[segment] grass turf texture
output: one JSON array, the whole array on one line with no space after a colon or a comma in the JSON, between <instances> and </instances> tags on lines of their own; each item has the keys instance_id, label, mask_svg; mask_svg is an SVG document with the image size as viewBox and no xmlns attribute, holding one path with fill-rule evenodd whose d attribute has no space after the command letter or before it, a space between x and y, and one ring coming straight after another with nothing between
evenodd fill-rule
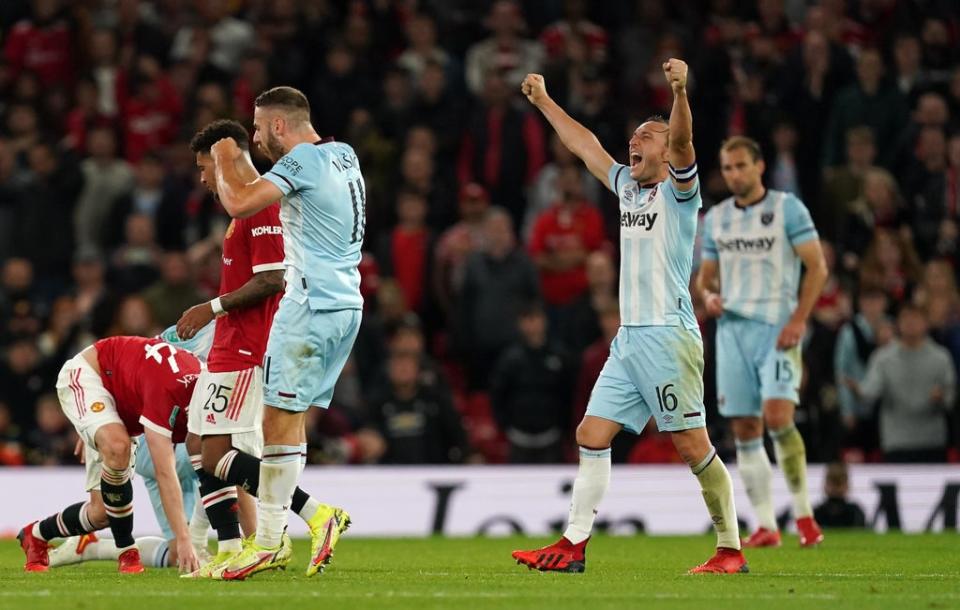
<instances>
[{"instance_id":1,"label":"grass turf texture","mask_svg":"<svg viewBox=\"0 0 960 610\"><path fill-rule=\"evenodd\" d=\"M460 608L464 610L478 608L674 608L695 610L829 608L959 608L958 534L914 535L827 532L826 544L816 549L797 549L796 536L785 536L783 548L749 551L750 574L726 576L687 576L685 570L706 559L712 550L713 537L597 537L590 543L586 574L540 573L515 564L509 554L515 548L533 548L550 541L524 538L383 540L346 538L339 544L336 558L326 573L308 580L303 574L309 551L308 541L296 541L294 561L286 572L262 573L245 582L183 581L170 569L149 569L145 575L120 577L113 562L99 562L56 569L42 575L22 572L23 555L15 541L0 541L0 609L44 610L123 610L239 608Z\"/></svg>"}]
</instances>

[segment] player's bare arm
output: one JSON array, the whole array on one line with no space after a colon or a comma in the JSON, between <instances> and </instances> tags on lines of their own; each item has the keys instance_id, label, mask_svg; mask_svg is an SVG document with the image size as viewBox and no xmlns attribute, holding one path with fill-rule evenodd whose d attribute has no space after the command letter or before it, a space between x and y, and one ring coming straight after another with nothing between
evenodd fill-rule
<instances>
[{"instance_id":1,"label":"player's bare arm","mask_svg":"<svg viewBox=\"0 0 960 610\"><path fill-rule=\"evenodd\" d=\"M589 171L599 180L609 188L608 175L610 168L614 163L614 159L602 147L595 135L571 117L548 96L543 76L538 74L528 74L521 85L521 91L534 106L538 108L557 133L564 145L585 164Z\"/></svg>"},{"instance_id":2,"label":"player's bare arm","mask_svg":"<svg viewBox=\"0 0 960 610\"><path fill-rule=\"evenodd\" d=\"M686 90L688 71L688 65L682 60L672 58L663 63L664 74L673 92L674 98L669 121L669 163L678 172L691 167L695 162L695 152L692 141L692 115ZM696 177L695 173L687 179L683 179L684 174L677 175L671 172L671 178L675 186L682 190L690 189Z\"/></svg>"},{"instance_id":3,"label":"player's bare arm","mask_svg":"<svg viewBox=\"0 0 960 610\"><path fill-rule=\"evenodd\" d=\"M232 311L251 307L271 296L284 290L284 270L269 270L257 273L241 287L236 290L220 296L219 303L223 315ZM184 340L192 338L221 312L215 312L212 300L194 306L185 311L177 323L177 335Z\"/></svg>"},{"instance_id":4,"label":"player's bare arm","mask_svg":"<svg viewBox=\"0 0 960 610\"><path fill-rule=\"evenodd\" d=\"M703 260L695 281L695 289L702 299L706 310L709 316L714 317L719 317L723 311L723 301L720 293L719 266L717 261L713 260Z\"/></svg>"},{"instance_id":5,"label":"player's bare arm","mask_svg":"<svg viewBox=\"0 0 960 610\"><path fill-rule=\"evenodd\" d=\"M200 568L199 563L191 542L186 516L183 507L183 499L176 471L174 448L170 438L150 428L145 428L145 437L148 448L155 467L156 477L164 512L176 537L179 572L188 574Z\"/></svg>"},{"instance_id":6,"label":"player's bare arm","mask_svg":"<svg viewBox=\"0 0 960 610\"><path fill-rule=\"evenodd\" d=\"M211 155L214 159L216 168L216 186L221 203L230 216L243 218L251 216L280 199L283 195L279 188L270 182L259 177L251 181L244 178L256 174L255 168L234 139L229 137L220 140L211 147Z\"/></svg>"},{"instance_id":7,"label":"player's bare arm","mask_svg":"<svg viewBox=\"0 0 960 610\"><path fill-rule=\"evenodd\" d=\"M805 271L797 306L787 323L781 331L777 343L778 349L788 349L798 345L804 333L807 321L819 297L828 277L829 273L821 246L820 241L815 239L801 244L794 247L795 251L802 261Z\"/></svg>"}]
</instances>

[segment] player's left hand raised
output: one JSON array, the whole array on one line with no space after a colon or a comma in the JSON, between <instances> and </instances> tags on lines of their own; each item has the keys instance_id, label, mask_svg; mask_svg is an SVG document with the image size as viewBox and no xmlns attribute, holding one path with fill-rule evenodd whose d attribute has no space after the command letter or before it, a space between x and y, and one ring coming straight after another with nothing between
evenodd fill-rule
<instances>
[{"instance_id":1,"label":"player's left hand raised","mask_svg":"<svg viewBox=\"0 0 960 610\"><path fill-rule=\"evenodd\" d=\"M806 321L791 318L783 328L780 333L777 342L777 349L782 350L790 349L797 346L800 342L806 329Z\"/></svg>"},{"instance_id":2,"label":"player's left hand raised","mask_svg":"<svg viewBox=\"0 0 960 610\"><path fill-rule=\"evenodd\" d=\"M193 338L201 329L213 320L215 316L211 304L208 302L196 305L185 311L177 322L176 329L178 337L185 340Z\"/></svg>"},{"instance_id":3,"label":"player's left hand raised","mask_svg":"<svg viewBox=\"0 0 960 610\"><path fill-rule=\"evenodd\" d=\"M687 84L688 66L684 61L675 58L671 58L663 64L663 70L666 78L672 89L675 93L684 90Z\"/></svg>"},{"instance_id":4,"label":"player's left hand raised","mask_svg":"<svg viewBox=\"0 0 960 610\"><path fill-rule=\"evenodd\" d=\"M242 151L236 141L231 137L227 137L219 140L211 146L211 155L216 160L233 160L238 158L242 155Z\"/></svg>"}]
</instances>

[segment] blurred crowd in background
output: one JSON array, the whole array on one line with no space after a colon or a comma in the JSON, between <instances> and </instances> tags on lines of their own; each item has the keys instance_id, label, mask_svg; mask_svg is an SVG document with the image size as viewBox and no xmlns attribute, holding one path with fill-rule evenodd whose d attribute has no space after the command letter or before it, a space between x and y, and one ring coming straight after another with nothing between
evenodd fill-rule
<instances>
[{"instance_id":1,"label":"blurred crowd in background","mask_svg":"<svg viewBox=\"0 0 960 610\"><path fill-rule=\"evenodd\" d=\"M705 210L728 195L716 159L722 139L739 133L757 139L765 151L767 186L798 194L812 211L833 273L812 317L804 344L805 374L797 418L812 461L895 461L899 451L919 452L931 461L960 460L953 389L898 382L885 371L910 372L927 350L945 349L960 364L960 301L956 267L960 250L960 5L954 0L463 1L459 0L3 0L0 17L0 465L73 463L74 435L52 388L62 362L100 336L157 334L190 306L217 295L222 235L231 219L201 184L187 143L196 130L216 118L234 118L250 126L255 95L272 85L293 85L308 94L317 130L354 146L367 181L367 228L361 272L365 306L363 328L329 411L310 410L311 463L544 463L574 460L572 436L617 329L618 212L616 199L574 159L518 91L528 72L544 73L549 93L623 162L629 133L648 115L669 113L672 97L660 64L671 56L691 64L690 91ZM649 427L640 438L624 434L615 441L614 460L633 463L678 461L669 438ZM710 433L724 454L733 447L726 425L715 412L713 322L703 318ZM874 402L852 391L872 366Z\"/></svg>"}]
</instances>

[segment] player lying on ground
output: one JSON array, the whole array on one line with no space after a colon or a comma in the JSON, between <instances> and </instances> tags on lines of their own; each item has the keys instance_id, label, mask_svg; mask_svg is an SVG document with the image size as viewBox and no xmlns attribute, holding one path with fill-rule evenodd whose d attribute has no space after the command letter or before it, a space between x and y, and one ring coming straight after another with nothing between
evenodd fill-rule
<instances>
[{"instance_id":1,"label":"player lying on ground","mask_svg":"<svg viewBox=\"0 0 960 610\"><path fill-rule=\"evenodd\" d=\"M781 542L772 499L772 469L764 444L764 427L770 429L778 464L784 473L793 501L793 511L801 546L816 546L824 537L814 520L806 483L806 454L804 442L793 421L802 374L801 343L810 314L829 275L817 233L806 206L792 194L766 189L761 180L765 167L759 144L745 137L734 137L724 143L720 153L721 171L732 196L711 208L704 219L702 264L696 282L709 316L719 317L716 333L718 407L721 415L731 419L736 442L738 470L759 522L759 528L743 544L748 547L779 546ZM801 285L801 261L806 271Z\"/></svg>"},{"instance_id":2,"label":"player lying on ground","mask_svg":"<svg viewBox=\"0 0 960 610\"><path fill-rule=\"evenodd\" d=\"M218 554L191 577L218 578L242 550L236 510L237 488L255 495L259 492L260 458L262 451L263 371L261 367L272 321L284 287L283 241L278 204L274 203L249 217L233 219L226 232L223 244L223 266L219 295L215 300L192 307L184 313L177 325L179 336L189 340L198 329L216 325L206 371L202 373L190 408L188 446L198 468L204 507L218 536ZM245 154L239 171L244 172L251 168L246 151L250 136L237 121L220 120L207 125L196 134L191 143L202 183L216 195L213 159L209 150L214 143L225 138L234 138ZM313 553L306 572L308 576L314 575L323 564L324 543L329 534L324 527L335 513L335 508L319 503L298 487L294 491L289 507L305 520L311 532ZM284 551L276 560L284 565L290 561L292 550L288 537L283 536ZM300 443L298 459L302 470L306 460L306 443ZM254 172L245 176L251 180L258 178Z\"/></svg>"},{"instance_id":3,"label":"player lying on ground","mask_svg":"<svg viewBox=\"0 0 960 610\"><path fill-rule=\"evenodd\" d=\"M181 571L192 571L200 567L190 538L174 456L174 443L182 442L186 435L186 409L200 371L200 362L189 352L177 349L155 338L111 337L97 342L66 362L60 372L56 386L62 409L85 444L86 489L90 494L88 502L78 502L47 518L27 524L17 536L26 555L25 570L44 572L49 568L48 550L51 539L86 534L109 526L118 550L119 572L130 574L144 572L140 554L133 536L132 438L143 434L152 457L164 512L169 519L176 543L178 566Z\"/></svg>"},{"instance_id":4,"label":"player lying on ground","mask_svg":"<svg viewBox=\"0 0 960 610\"><path fill-rule=\"evenodd\" d=\"M668 431L678 452L696 476L717 535L717 554L690 572L734 573L748 571L741 548L731 479L706 433L703 400L703 346L688 289L700 199L692 133L692 119L686 93L687 65L672 58L662 66L675 97L669 123L655 117L638 127L629 143L630 167L616 163L591 132L571 118L548 96L542 76L529 74L521 85L524 95L543 113L567 147L585 163L590 172L618 196L620 202L621 248L620 290L621 326L593 391L585 415L575 434L580 450L580 463L572 494L569 524L560 541L539 550L513 552L517 562L541 570L573 572L585 571L585 551L599 505L609 485L611 466L611 441L622 428L639 435L652 415L660 431Z\"/></svg>"},{"instance_id":5,"label":"player lying on ground","mask_svg":"<svg viewBox=\"0 0 960 610\"><path fill-rule=\"evenodd\" d=\"M245 219L281 200L280 217L283 229L287 285L270 330L265 359L263 432L265 445L258 475L262 483L256 541L236 558L221 575L225 579L242 579L254 573L282 566L281 537L287 525L287 511L301 473L300 458L305 441L305 412L309 407L329 408L335 383L349 355L360 326L362 305L358 268L365 224L365 186L355 151L348 145L320 138L310 123L310 106L304 93L290 87L277 87L264 92L255 100L254 142L275 165L264 176L249 180L257 173L234 137L224 138L210 147L216 170L216 186L221 203L231 216ZM311 568L320 569L330 560L336 543L349 524L349 516L342 509L332 509L319 537L315 537Z\"/></svg>"}]
</instances>

